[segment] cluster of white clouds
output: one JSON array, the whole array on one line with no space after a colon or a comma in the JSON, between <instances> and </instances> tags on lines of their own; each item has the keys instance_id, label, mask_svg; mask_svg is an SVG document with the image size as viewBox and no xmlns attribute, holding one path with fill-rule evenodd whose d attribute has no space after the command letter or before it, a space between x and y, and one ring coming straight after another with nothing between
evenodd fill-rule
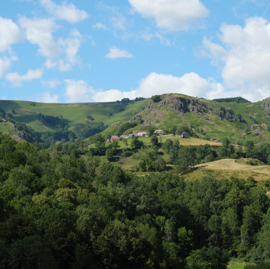
<instances>
[{"instance_id":1,"label":"cluster of white clouds","mask_svg":"<svg viewBox=\"0 0 270 269\"><path fill-rule=\"evenodd\" d=\"M194 24L197 19L207 17L209 12L205 6L198 0L129 0L129 2L132 6L136 12L140 13L143 17L148 18L153 18L155 21L158 27L171 31L178 31L187 30L191 28Z\"/></svg>"},{"instance_id":2,"label":"cluster of white clouds","mask_svg":"<svg viewBox=\"0 0 270 269\"><path fill-rule=\"evenodd\" d=\"M253 17L246 20L244 28L238 25L229 25L225 24L221 26L219 35L220 44L214 43L205 37L203 44L209 56L212 60L212 63L222 69L222 75L224 87L232 90L233 94L246 98L252 101L256 101L270 96L270 78L269 74L270 66L270 22L260 17Z\"/></svg>"},{"instance_id":3,"label":"cluster of white clouds","mask_svg":"<svg viewBox=\"0 0 270 269\"><path fill-rule=\"evenodd\" d=\"M121 50L115 47L111 48L109 48L109 53L105 55L105 58L115 59L120 58L133 58L134 56L132 54L125 50Z\"/></svg>"},{"instance_id":4,"label":"cluster of white clouds","mask_svg":"<svg viewBox=\"0 0 270 269\"><path fill-rule=\"evenodd\" d=\"M67 81L67 90L66 94L69 102L76 102L85 100L99 102L106 102L118 100L125 98L133 99L140 96L149 97L156 94L171 93L180 93L195 96L203 97L209 99L234 96L241 96L252 101L257 101L270 96L270 78L269 74L270 66L270 23L262 18L254 17L246 20L245 26L233 25L222 25L218 36L220 40L220 44L212 42L212 41L204 37L203 45L209 57L211 57L212 63L222 69L223 85L210 78L206 79L202 78L196 73L189 73L179 77L174 76L167 74L158 74L154 72L150 74L140 82L139 87L135 90L122 92L116 89L105 91L96 91L84 81ZM133 57L126 52L122 52L117 49L110 49L110 53L106 57L115 58L119 55ZM80 95L75 95L75 91L79 91Z\"/></svg>"},{"instance_id":5,"label":"cluster of white clouds","mask_svg":"<svg viewBox=\"0 0 270 269\"><path fill-rule=\"evenodd\" d=\"M59 38L56 43L52 33L60 28L54 21L52 18L48 19L29 19L25 17L21 17L19 20L19 23L24 32L27 39L30 43L35 44L39 46L39 52L42 56L46 57L45 67L49 69L57 67L62 72L71 70L72 65L80 64L80 59L78 55L77 55L83 39L81 35L78 30L74 29L70 31L70 37L66 38L67 39ZM60 56L64 55L63 58Z\"/></svg>"},{"instance_id":6,"label":"cluster of white clouds","mask_svg":"<svg viewBox=\"0 0 270 269\"><path fill-rule=\"evenodd\" d=\"M0 17L0 52L4 52L8 50L9 51L11 45L17 43L22 40L23 40L23 36L19 28L11 19L7 19Z\"/></svg>"},{"instance_id":7,"label":"cluster of white clouds","mask_svg":"<svg viewBox=\"0 0 270 269\"><path fill-rule=\"evenodd\" d=\"M65 95L67 99L67 102L90 102L91 100L91 95L94 94L94 89L86 84L88 83L82 80L75 80L67 79L66 81L65 79L66 86L66 90Z\"/></svg>"},{"instance_id":8,"label":"cluster of white clouds","mask_svg":"<svg viewBox=\"0 0 270 269\"><path fill-rule=\"evenodd\" d=\"M84 20L88 18L89 17L87 13L85 11L77 9L74 4L68 4L65 2L62 3L62 5L58 5L53 2L54 1L48 0L40 0L41 5L45 7L45 8L48 12L49 13L56 18L59 19L65 20L71 23L76 23Z\"/></svg>"},{"instance_id":9,"label":"cluster of white clouds","mask_svg":"<svg viewBox=\"0 0 270 269\"><path fill-rule=\"evenodd\" d=\"M217 43L206 37L202 41L204 49L204 54L211 58L211 63L221 70L223 83L218 83L212 78L205 79L194 73L188 73L181 76L173 76L169 74L159 74L152 72L140 82L138 88L134 90L121 92L115 88L107 91L95 90L85 81L68 79L64 80L66 87L65 96L67 102L114 101L124 98L149 97L156 94L171 93L180 93L209 99L233 96L241 96L252 101L256 101L270 96L270 77L268 73L270 68L270 22L260 17L253 17L246 20L244 26L223 24L220 28L220 32L217 36ZM69 37L55 39L54 33L62 28L56 20L64 20L72 24L78 23L90 17L84 10L77 9L74 4L63 2L60 6L51 0L38 0L43 8L50 14L50 18L31 18L20 16L17 24L11 20L0 17L0 75L16 87L22 86L23 82L41 78L46 69L54 68L62 72L71 70L72 66L82 64L79 55L79 50L84 40L80 32L74 28L70 32ZM158 28L167 31L184 31L198 25L199 20L208 16L209 12L205 6L198 0L128 0L134 12L139 13L142 17L154 20ZM16 72L8 73L13 61L19 60L12 50L12 45L26 41L38 47L38 53L46 59L43 67L33 70L29 69L26 74L21 75ZM130 52L114 47L110 47L108 52L104 57L109 59L128 58L135 57ZM125 30L126 18L113 9L113 15L110 19L113 28ZM150 41L154 38L159 38L160 42L169 46L172 44L160 32L143 34L143 39ZM45 102L58 102L60 96L45 91L40 98ZM58 80L41 81L43 85L53 89L62 83ZM91 27L98 30L109 30L103 23L97 23Z\"/></svg>"},{"instance_id":10,"label":"cluster of white clouds","mask_svg":"<svg viewBox=\"0 0 270 269\"><path fill-rule=\"evenodd\" d=\"M45 93L42 93L40 102L41 101L45 103L58 103L59 96L55 94L52 95L48 92L43 92Z\"/></svg>"},{"instance_id":11,"label":"cluster of white clouds","mask_svg":"<svg viewBox=\"0 0 270 269\"><path fill-rule=\"evenodd\" d=\"M23 35L20 30L19 28L12 20L3 18L0 15L0 53L3 53L4 56L0 57L0 79L3 75L3 74L9 70L13 60L14 62L18 58L13 54L11 49L11 45L15 44L23 40Z\"/></svg>"},{"instance_id":12,"label":"cluster of white clouds","mask_svg":"<svg viewBox=\"0 0 270 269\"><path fill-rule=\"evenodd\" d=\"M12 86L18 87L22 86L22 81L30 81L34 79L40 79L42 76L43 72L41 69L38 69L34 70L28 70L28 72L24 75L19 75L17 72L13 73L8 73L6 76L6 80L11 82L14 85Z\"/></svg>"},{"instance_id":13,"label":"cluster of white clouds","mask_svg":"<svg viewBox=\"0 0 270 269\"><path fill-rule=\"evenodd\" d=\"M172 93L180 93L188 95L197 96L208 98L217 98L223 94L224 90L223 86L212 79L207 80L194 73L187 73L181 77L171 76L173 75L159 74L153 72L141 81L139 87L135 90L122 92L116 89L112 89L107 91L95 90L84 81L66 80L66 95L68 102L85 102L89 101L100 102L109 102L119 100L126 98L134 99L137 97L150 97L157 94Z\"/></svg>"},{"instance_id":14,"label":"cluster of white clouds","mask_svg":"<svg viewBox=\"0 0 270 269\"><path fill-rule=\"evenodd\" d=\"M85 11L77 9L73 4L68 4L64 2L60 5L55 4L52 0L40 0L40 4L47 10L51 17L46 19L40 18L33 18L31 19L24 16L20 16L17 24L10 19L7 19L0 16L0 53L6 53L0 59L0 78L10 69L12 62L18 59L12 50L11 46L19 42L27 41L30 43L39 47L38 51L40 55L44 56L46 59L44 66L47 68L58 68L58 70L63 72L71 69L73 65L80 64L80 60L78 53L80 47L83 39L80 33L75 28L70 32L70 36L66 39L60 38L57 40L54 39L53 33L60 29L62 27L56 23L55 20L65 20L71 23L76 23L84 20L89 17ZM5 75L6 79L11 82L15 86L21 86L23 81L41 78L43 71L42 69L38 69L34 70L28 70L27 74L23 75L19 75L18 73L9 73Z\"/></svg>"}]
</instances>

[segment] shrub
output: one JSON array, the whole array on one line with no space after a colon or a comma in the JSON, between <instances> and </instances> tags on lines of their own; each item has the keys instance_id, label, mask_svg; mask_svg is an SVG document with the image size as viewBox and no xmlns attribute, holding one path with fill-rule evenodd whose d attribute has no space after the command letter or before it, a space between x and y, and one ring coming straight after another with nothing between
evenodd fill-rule
<instances>
[{"instance_id":1,"label":"shrub","mask_svg":"<svg viewBox=\"0 0 270 269\"><path fill-rule=\"evenodd\" d=\"M154 95L156 96L152 96L151 98L153 102L160 102L161 101L161 97L158 95Z\"/></svg>"}]
</instances>

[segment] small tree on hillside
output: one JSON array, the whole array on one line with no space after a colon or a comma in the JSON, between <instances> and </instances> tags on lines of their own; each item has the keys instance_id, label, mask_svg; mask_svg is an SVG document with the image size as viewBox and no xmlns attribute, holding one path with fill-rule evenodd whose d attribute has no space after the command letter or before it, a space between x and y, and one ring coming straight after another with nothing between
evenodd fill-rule
<instances>
[{"instance_id":1,"label":"small tree on hillside","mask_svg":"<svg viewBox=\"0 0 270 269\"><path fill-rule=\"evenodd\" d=\"M152 135L150 139L150 141L152 145L153 146L157 146L158 144L158 138L154 135Z\"/></svg>"},{"instance_id":2,"label":"small tree on hillside","mask_svg":"<svg viewBox=\"0 0 270 269\"><path fill-rule=\"evenodd\" d=\"M151 98L153 102L160 102L161 101L161 97L158 95L154 95L156 96L152 96Z\"/></svg>"},{"instance_id":3,"label":"small tree on hillside","mask_svg":"<svg viewBox=\"0 0 270 269\"><path fill-rule=\"evenodd\" d=\"M171 130L171 132L174 136L176 133L177 127L175 126L173 126Z\"/></svg>"},{"instance_id":4,"label":"small tree on hillside","mask_svg":"<svg viewBox=\"0 0 270 269\"><path fill-rule=\"evenodd\" d=\"M228 149L228 148L230 144L230 140L228 138L224 138L222 141L222 146L227 149Z\"/></svg>"},{"instance_id":5,"label":"small tree on hillside","mask_svg":"<svg viewBox=\"0 0 270 269\"><path fill-rule=\"evenodd\" d=\"M147 132L149 137L152 137L150 136L154 135L155 128L151 126L149 128L148 126Z\"/></svg>"},{"instance_id":6,"label":"small tree on hillside","mask_svg":"<svg viewBox=\"0 0 270 269\"><path fill-rule=\"evenodd\" d=\"M137 136L134 136L131 141L131 146L133 150L139 149L143 146L143 142L139 140Z\"/></svg>"}]
</instances>

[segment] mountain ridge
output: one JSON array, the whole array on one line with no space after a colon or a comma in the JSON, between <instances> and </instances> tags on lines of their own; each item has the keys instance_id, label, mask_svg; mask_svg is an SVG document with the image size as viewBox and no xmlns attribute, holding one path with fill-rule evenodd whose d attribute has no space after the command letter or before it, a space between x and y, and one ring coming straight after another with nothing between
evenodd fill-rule
<instances>
[{"instance_id":1,"label":"mountain ridge","mask_svg":"<svg viewBox=\"0 0 270 269\"><path fill-rule=\"evenodd\" d=\"M2 121L13 122L15 128L9 128L0 122L0 131L7 133L12 136L20 134L22 127L16 129L16 126L26 126L24 132L28 133L27 128L38 133L39 140L44 140L45 133L49 138L50 135L54 136L58 133L58 137L52 138L53 142L87 138L101 131L104 135L108 134L113 135L122 130L121 126L127 123L136 123L135 127L129 128L123 132L131 132L135 129L144 130L151 126L168 130L176 126L184 125L191 129L199 137L209 139L221 139L224 137L228 137L237 142L248 138L258 143L261 140L266 140L270 139L270 97L261 101L252 103L240 97L210 100L188 96L181 94L161 94L158 102L154 102L151 98L137 101L126 98L121 101L105 103L52 104L24 101L10 101L6 100L0 101L0 114ZM65 135L59 135L65 132Z\"/></svg>"}]
</instances>

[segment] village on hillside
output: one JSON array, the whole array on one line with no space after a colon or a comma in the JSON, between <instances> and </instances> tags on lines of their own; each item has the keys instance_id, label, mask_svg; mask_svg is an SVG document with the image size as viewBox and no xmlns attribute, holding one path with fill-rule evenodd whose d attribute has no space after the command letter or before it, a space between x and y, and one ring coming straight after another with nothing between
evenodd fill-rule
<instances>
[{"instance_id":1,"label":"village on hillside","mask_svg":"<svg viewBox=\"0 0 270 269\"><path fill-rule=\"evenodd\" d=\"M109 143L115 141L119 141L125 139L131 139L135 136L140 137L149 137L148 133L144 131L140 131L136 130L131 133L127 135L121 135L120 137L115 135L111 136L111 138L106 140L106 143ZM160 137L163 135L169 135L172 133L163 132L163 130L162 129L158 129L154 131L154 135ZM185 132L183 132L179 135L175 135L175 137L182 138L189 138L189 133Z\"/></svg>"}]
</instances>

